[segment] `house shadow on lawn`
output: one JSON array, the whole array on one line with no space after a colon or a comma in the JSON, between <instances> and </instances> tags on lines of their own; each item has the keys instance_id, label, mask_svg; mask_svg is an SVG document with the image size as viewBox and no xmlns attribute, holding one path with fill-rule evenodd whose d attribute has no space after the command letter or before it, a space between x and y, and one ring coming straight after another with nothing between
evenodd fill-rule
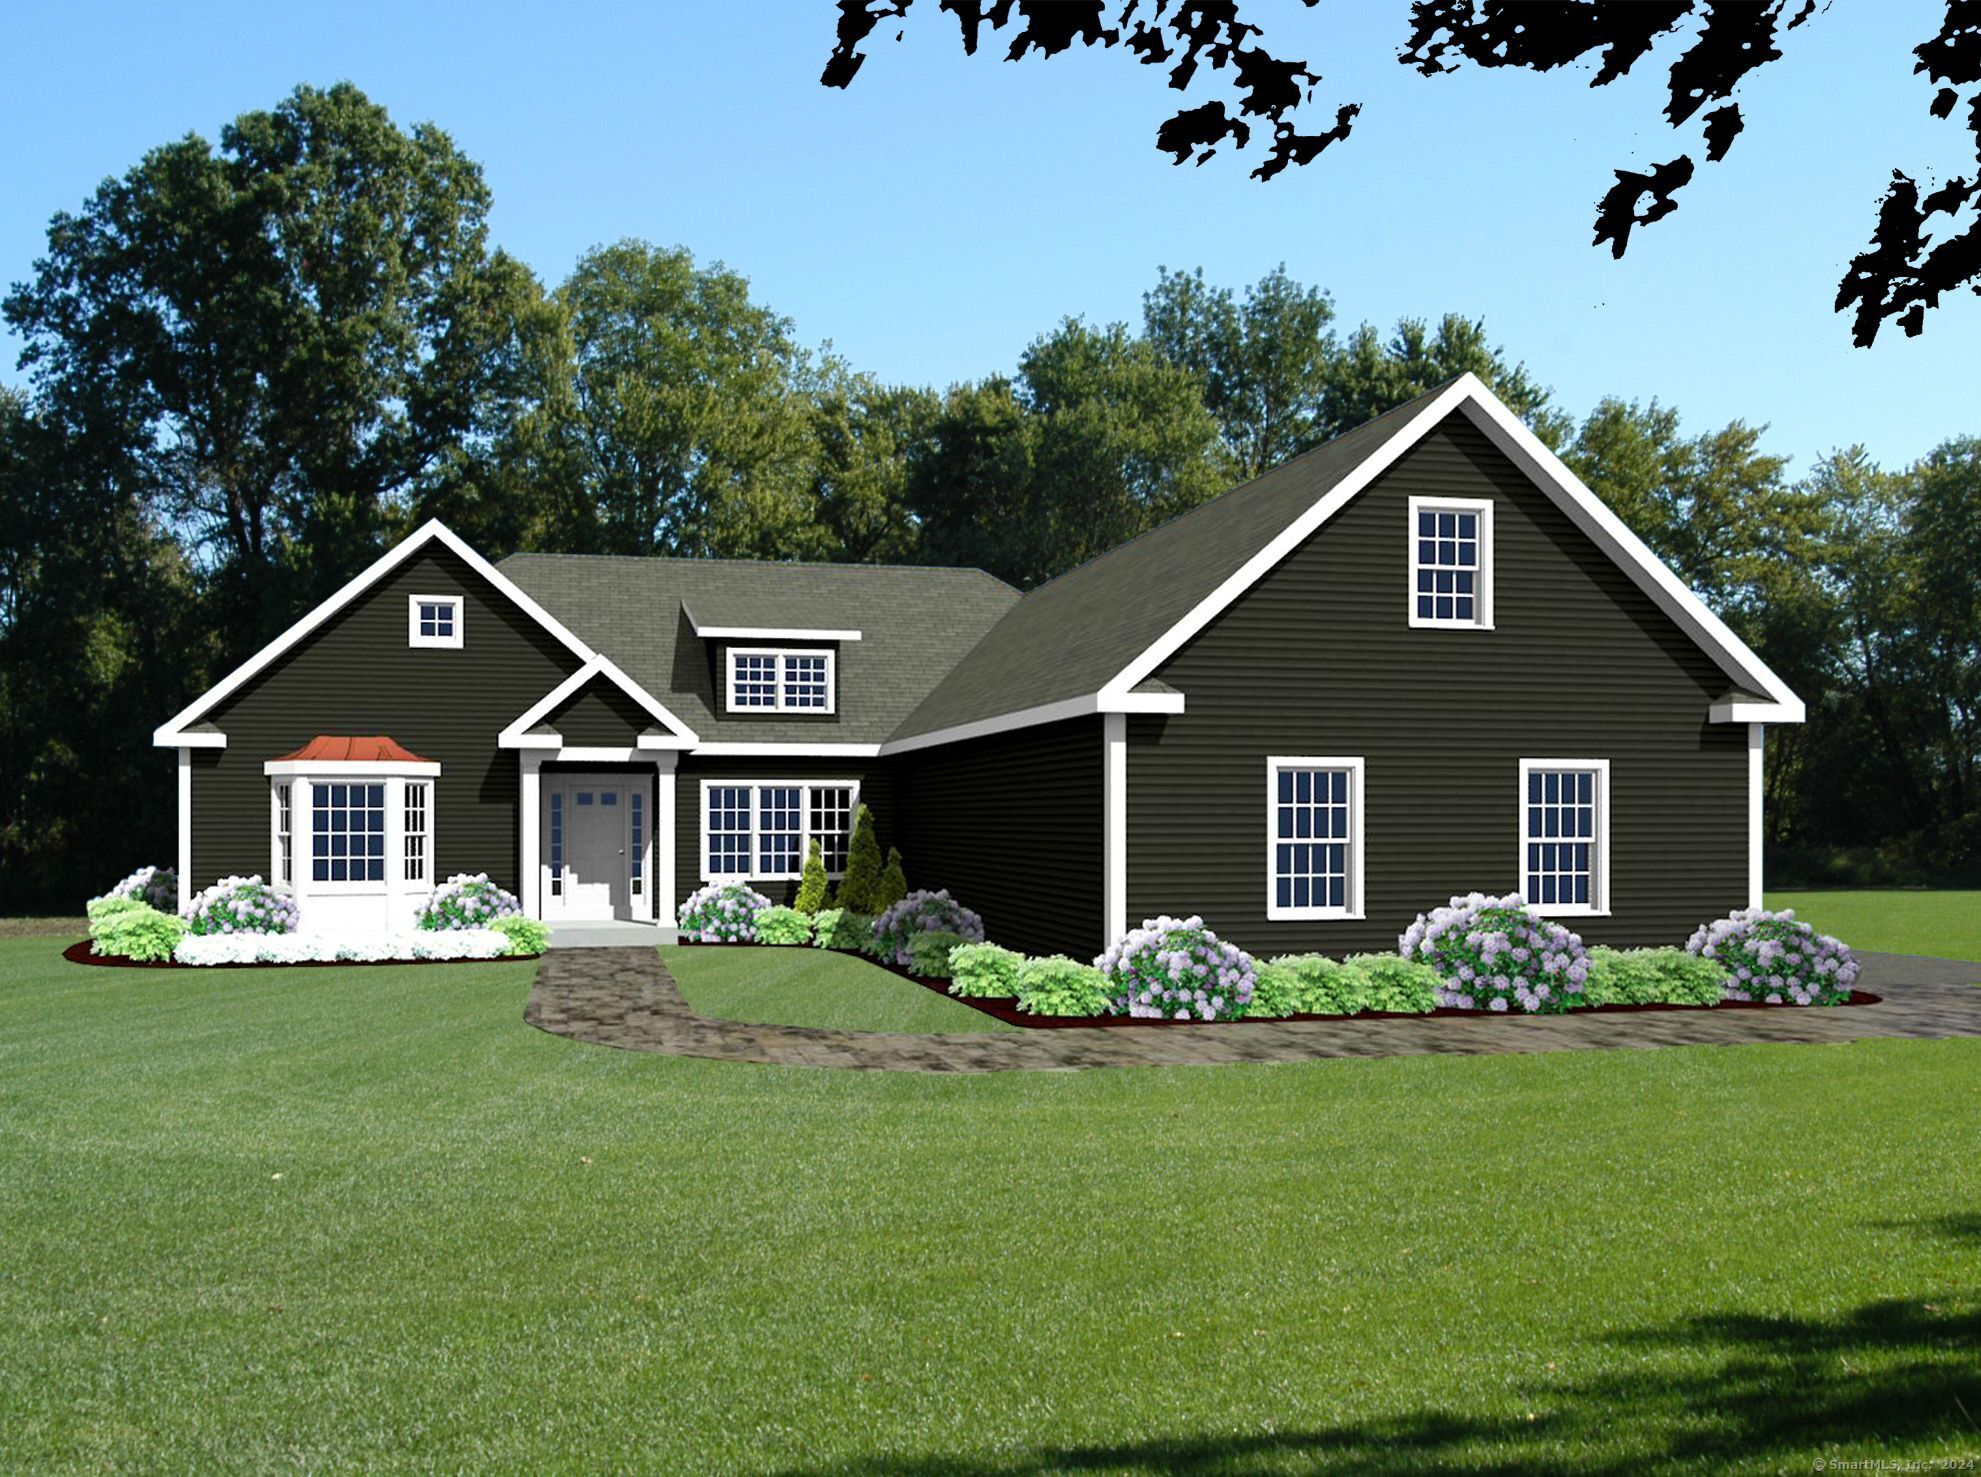
<instances>
[{"instance_id":1,"label":"house shadow on lawn","mask_svg":"<svg viewBox=\"0 0 1981 1477\"><path fill-rule=\"evenodd\" d=\"M1481 1418L1432 1409L1387 1420L1293 1432L1043 1448L1003 1459L862 1457L844 1464L786 1469L829 1477L935 1477L939 1474L1021 1477L1067 1472L1255 1473L1316 1470L1403 1474L1436 1467L1491 1473L1627 1474L1660 1467L1715 1469L1738 1462L1805 1470L1840 1447L1858 1453L1981 1459L1981 1305L1951 1311L1924 1299L1871 1302L1833 1319L1720 1315L1624 1333L1611 1340L1627 1369L1588 1381L1546 1385L1531 1392L1535 1418ZM1659 1372L1660 1358L1676 1353L1692 1367L1680 1372Z\"/></svg>"}]
</instances>

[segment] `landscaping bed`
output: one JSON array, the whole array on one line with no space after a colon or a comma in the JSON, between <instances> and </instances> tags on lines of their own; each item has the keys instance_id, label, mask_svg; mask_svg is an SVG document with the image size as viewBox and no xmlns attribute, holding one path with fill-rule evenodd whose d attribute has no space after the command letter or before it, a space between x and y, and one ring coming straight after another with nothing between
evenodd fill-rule
<instances>
[{"instance_id":1,"label":"landscaping bed","mask_svg":"<svg viewBox=\"0 0 1981 1477\"><path fill-rule=\"evenodd\" d=\"M372 960L310 960L279 963L237 962L193 965L182 963L174 959L140 960L118 955L101 955L94 952L91 940L85 938L67 947L61 956L71 963L114 968L190 971L197 972L232 969L352 968L410 965L478 965L512 963L540 959L540 954L506 955L483 958L434 959L403 958Z\"/></svg>"}]
</instances>

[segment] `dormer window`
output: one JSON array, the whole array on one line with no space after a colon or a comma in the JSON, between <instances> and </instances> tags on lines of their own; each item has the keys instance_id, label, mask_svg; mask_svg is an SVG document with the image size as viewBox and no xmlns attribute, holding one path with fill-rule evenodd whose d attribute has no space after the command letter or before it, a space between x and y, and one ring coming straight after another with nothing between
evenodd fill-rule
<instances>
[{"instance_id":1,"label":"dormer window","mask_svg":"<svg viewBox=\"0 0 1981 1477\"><path fill-rule=\"evenodd\" d=\"M730 647L728 654L728 709L732 712L803 712L829 714L834 711L835 658L831 650Z\"/></svg>"},{"instance_id":2,"label":"dormer window","mask_svg":"<svg viewBox=\"0 0 1981 1477\"><path fill-rule=\"evenodd\" d=\"M1411 525L1409 623L1413 627L1492 629L1492 505L1490 501L1413 498L1408 501Z\"/></svg>"},{"instance_id":3,"label":"dormer window","mask_svg":"<svg viewBox=\"0 0 1981 1477\"><path fill-rule=\"evenodd\" d=\"M461 648L463 644L463 598L458 595L415 595L409 596L409 647Z\"/></svg>"}]
</instances>

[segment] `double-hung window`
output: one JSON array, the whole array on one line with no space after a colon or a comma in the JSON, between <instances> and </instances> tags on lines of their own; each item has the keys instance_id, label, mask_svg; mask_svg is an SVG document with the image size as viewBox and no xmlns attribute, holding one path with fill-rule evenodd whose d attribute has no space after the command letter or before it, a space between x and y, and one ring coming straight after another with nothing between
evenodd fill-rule
<instances>
[{"instance_id":1,"label":"double-hung window","mask_svg":"<svg viewBox=\"0 0 1981 1477\"><path fill-rule=\"evenodd\" d=\"M855 781L806 782L777 780L738 784L703 781L702 789L704 852L702 876L707 881L734 879L797 879L811 840L818 840L829 874L843 873L859 787Z\"/></svg>"},{"instance_id":2,"label":"double-hung window","mask_svg":"<svg viewBox=\"0 0 1981 1477\"><path fill-rule=\"evenodd\" d=\"M1520 796L1522 819L1522 894L1530 905L1543 915L1600 915L1608 912L1608 858L1609 762L1595 759L1525 759L1520 762Z\"/></svg>"},{"instance_id":3,"label":"double-hung window","mask_svg":"<svg viewBox=\"0 0 1981 1477\"><path fill-rule=\"evenodd\" d=\"M273 786L275 818L274 878L281 886L292 886L294 881L293 858L293 785L289 782L280 782Z\"/></svg>"},{"instance_id":4,"label":"double-hung window","mask_svg":"<svg viewBox=\"0 0 1981 1477\"><path fill-rule=\"evenodd\" d=\"M1491 629L1493 622L1492 591L1492 502L1484 500L1460 500L1414 497L1409 499L1410 535L1409 625L1419 627Z\"/></svg>"},{"instance_id":5,"label":"double-hung window","mask_svg":"<svg viewBox=\"0 0 1981 1477\"><path fill-rule=\"evenodd\" d=\"M787 712L829 714L834 711L835 656L831 650L796 650L731 647L728 652L727 705L730 712Z\"/></svg>"},{"instance_id":6,"label":"double-hung window","mask_svg":"<svg viewBox=\"0 0 1981 1477\"><path fill-rule=\"evenodd\" d=\"M1273 919L1358 918L1362 916L1363 844L1362 799L1364 766L1361 757L1272 757L1267 760L1267 915Z\"/></svg>"},{"instance_id":7,"label":"double-hung window","mask_svg":"<svg viewBox=\"0 0 1981 1477\"><path fill-rule=\"evenodd\" d=\"M429 786L423 781L408 781L404 788L403 827L403 879L407 882L422 883L428 880L429 806Z\"/></svg>"}]
</instances>

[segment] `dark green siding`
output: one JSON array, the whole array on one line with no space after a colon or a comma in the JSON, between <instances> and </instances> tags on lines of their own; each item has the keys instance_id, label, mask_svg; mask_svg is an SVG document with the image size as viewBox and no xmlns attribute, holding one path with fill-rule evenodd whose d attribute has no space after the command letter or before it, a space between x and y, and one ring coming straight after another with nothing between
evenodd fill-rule
<instances>
[{"instance_id":1,"label":"dark green siding","mask_svg":"<svg viewBox=\"0 0 1981 1477\"><path fill-rule=\"evenodd\" d=\"M676 887L681 899L705 885L701 875L704 863L702 781L730 783L773 780L808 781L851 781L860 784L859 801L871 808L882 847L902 844L895 838L895 791L890 774L873 759L761 758L698 758L683 754L676 773ZM751 884L774 902L788 904L797 891L795 881L752 880ZM905 858L911 885L918 885L914 859Z\"/></svg>"},{"instance_id":2,"label":"dark green siding","mask_svg":"<svg viewBox=\"0 0 1981 1477\"><path fill-rule=\"evenodd\" d=\"M498 732L578 667L578 659L459 559L436 545L421 551L351 603L209 715L229 740L224 750L194 751L193 886L206 886L224 874L268 873L270 820L265 761L300 747L317 734L387 735L443 767L436 785L435 875L483 871L512 891L517 887L517 754L497 747ZM458 593L465 597L462 649L409 648L407 638L408 595Z\"/></svg>"},{"instance_id":3,"label":"dark green siding","mask_svg":"<svg viewBox=\"0 0 1981 1477\"><path fill-rule=\"evenodd\" d=\"M633 748L640 734L650 729L658 731L662 726L613 682L601 675L592 678L535 726L556 732L567 747Z\"/></svg>"},{"instance_id":4,"label":"dark green siding","mask_svg":"<svg viewBox=\"0 0 1981 1477\"><path fill-rule=\"evenodd\" d=\"M995 736L911 752L894 760L901 846L911 887L944 887L983 916L990 940L1034 954L1062 952L1087 960L1103 947L1103 748L1101 719L1094 717L1022 729Z\"/></svg>"},{"instance_id":5,"label":"dark green siding","mask_svg":"<svg viewBox=\"0 0 1981 1477\"><path fill-rule=\"evenodd\" d=\"M1680 630L1469 422L1454 416L1180 651L1157 675L1188 695L1184 715L1129 720L1129 918L1200 912L1211 926L1253 952L1386 950L1417 913L1467 891L1518 888L1517 761L1522 757L1608 758L1611 762L1611 917L1573 923L1591 941L1679 943L1698 923L1746 902L1746 728L1707 723L1708 705L1730 682ZM1266 761L1270 754L1365 757L1366 920L1359 923L1267 920ZM1414 494L1493 498L1496 628L1490 632L1408 628L1408 498Z\"/></svg>"}]
</instances>

